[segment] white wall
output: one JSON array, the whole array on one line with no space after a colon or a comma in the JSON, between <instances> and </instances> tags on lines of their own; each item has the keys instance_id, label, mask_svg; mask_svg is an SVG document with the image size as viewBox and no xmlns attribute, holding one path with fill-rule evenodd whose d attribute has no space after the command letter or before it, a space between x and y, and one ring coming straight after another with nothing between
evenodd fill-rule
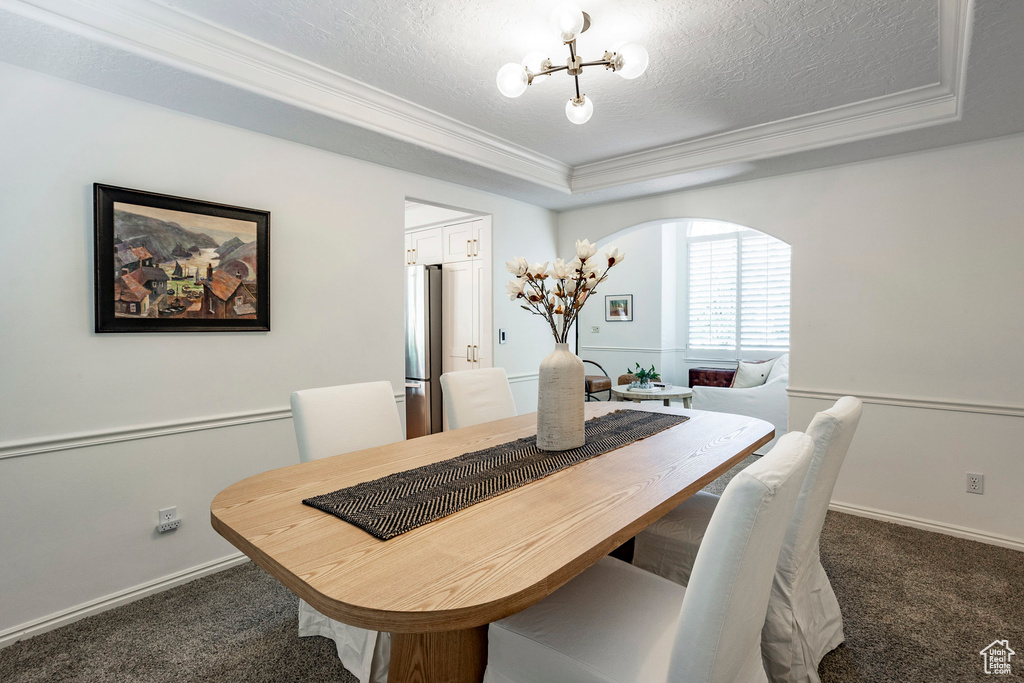
<instances>
[{"instance_id":1,"label":"white wall","mask_svg":"<svg viewBox=\"0 0 1024 683\"><path fill-rule=\"evenodd\" d=\"M582 358L599 362L614 380L639 362L645 368L653 364L664 376L665 364L663 346L663 327L665 323L663 309L663 278L666 262L674 264L675 254L666 260L663 250L663 228L661 224L651 224L615 237L610 241L599 245L598 256L613 245L626 254L625 260L613 268L608 278L597 290L597 296L582 309L579 318L579 353ZM605 321L605 296L633 294L633 321ZM674 346L674 319L669 326L673 341L669 346ZM597 371L593 366L587 366L588 375ZM573 253L572 249L562 248L566 256ZM674 272L666 274L672 278L674 287ZM597 327L600 332L593 332L592 327ZM672 381L671 377L665 376L666 381Z\"/></svg>"},{"instance_id":2,"label":"white wall","mask_svg":"<svg viewBox=\"0 0 1024 683\"><path fill-rule=\"evenodd\" d=\"M1014 136L916 154L576 210L560 214L559 244L562 251L582 236L597 240L628 226L659 219L702 218L726 220L774 235L792 244L791 429L805 426L813 414L844 393L862 396L869 404L835 492L834 501L870 513L1007 545L1024 548L1024 458L1020 457L1024 433L1024 355L1019 351L1024 334L1024 266L1024 230L1020 229L1024 208L1024 136ZM964 493L966 471L986 473L986 491L983 497Z\"/></svg>"},{"instance_id":3,"label":"white wall","mask_svg":"<svg viewBox=\"0 0 1024 683\"><path fill-rule=\"evenodd\" d=\"M54 626L63 610L78 617L90 602L132 596L131 589L219 561L235 551L209 528L209 502L220 489L248 475L297 462L288 406L288 393L300 388L387 378L399 393L403 386L403 238L405 197L417 197L493 215L496 293L503 291L502 260L524 251L544 261L554 253L555 216L547 210L177 113L0 64L0 149L4 149L0 173L0 388L0 644L14 640L25 628ZM98 182L268 210L271 215L272 331L264 334L93 334L92 185ZM508 344L495 347L495 362L513 375L521 410L535 409L537 366L552 344L505 298L494 309L494 326L510 328ZM155 535L156 509L175 504L185 523L171 535Z\"/></svg>"}]
</instances>

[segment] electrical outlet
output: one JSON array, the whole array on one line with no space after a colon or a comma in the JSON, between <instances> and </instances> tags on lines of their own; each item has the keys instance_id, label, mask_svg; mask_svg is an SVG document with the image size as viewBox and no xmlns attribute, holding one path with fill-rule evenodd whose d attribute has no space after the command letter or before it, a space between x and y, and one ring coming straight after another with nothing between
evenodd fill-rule
<instances>
[{"instance_id":1,"label":"electrical outlet","mask_svg":"<svg viewBox=\"0 0 1024 683\"><path fill-rule=\"evenodd\" d=\"M506 330L504 329L500 329L498 330L499 334L499 344L505 344L507 340L506 334Z\"/></svg>"},{"instance_id":2,"label":"electrical outlet","mask_svg":"<svg viewBox=\"0 0 1024 683\"><path fill-rule=\"evenodd\" d=\"M984 492L984 475L979 473L966 473L966 493L983 494Z\"/></svg>"},{"instance_id":3,"label":"electrical outlet","mask_svg":"<svg viewBox=\"0 0 1024 683\"><path fill-rule=\"evenodd\" d=\"M177 529L181 525L181 520L177 516L177 512L176 507L169 507L158 511L158 520L157 531L163 533Z\"/></svg>"},{"instance_id":4,"label":"electrical outlet","mask_svg":"<svg viewBox=\"0 0 1024 683\"><path fill-rule=\"evenodd\" d=\"M596 334L600 333L600 327L598 326L592 326L591 328L591 332L595 334Z\"/></svg>"}]
</instances>

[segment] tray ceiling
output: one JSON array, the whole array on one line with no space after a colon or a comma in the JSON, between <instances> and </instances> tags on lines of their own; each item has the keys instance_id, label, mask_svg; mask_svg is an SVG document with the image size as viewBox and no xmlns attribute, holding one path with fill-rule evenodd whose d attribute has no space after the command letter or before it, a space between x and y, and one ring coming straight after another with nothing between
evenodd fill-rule
<instances>
[{"instance_id":1,"label":"tray ceiling","mask_svg":"<svg viewBox=\"0 0 1024 683\"><path fill-rule=\"evenodd\" d=\"M549 38L546 18L554 2L515 0L500 3L375 0L106 0L0 0L0 59L121 94L348 155L481 188L557 209L836 163L1024 130L1024 114L992 117L989 109L1023 101L1020 70L1011 66L1024 37L1024 3L1007 0L691 0L582 3L595 23L578 41L585 59L621 40L636 40L649 48L652 63L642 78L628 82L598 68L584 70L580 85L595 102L595 116L582 127L569 123L562 112L572 81L558 73L513 101L499 95L493 80L499 66L537 48L555 57L565 48ZM978 90L977 125L963 127L966 82ZM966 80L968 49L988 60L981 73ZM972 39L972 19L984 32ZM958 131L951 136L927 131Z\"/></svg>"},{"instance_id":2,"label":"tray ceiling","mask_svg":"<svg viewBox=\"0 0 1024 683\"><path fill-rule=\"evenodd\" d=\"M554 3L523 0L489 3L465 1L351 0L340 2L293 0L173 0L172 4L215 23L573 166L858 102L940 82L937 0L782 0L676 1L634 0L628 3L592 0L580 4L592 16L593 26L577 40L582 56L594 60L618 41L637 41L647 46L652 62L644 76L630 82L597 67L583 70L580 87L595 103L595 115L585 126L575 126L562 115L573 83L565 74L555 74L512 101L500 95L495 86L497 68L536 49L563 63L569 53L551 33L546 20Z\"/></svg>"}]
</instances>

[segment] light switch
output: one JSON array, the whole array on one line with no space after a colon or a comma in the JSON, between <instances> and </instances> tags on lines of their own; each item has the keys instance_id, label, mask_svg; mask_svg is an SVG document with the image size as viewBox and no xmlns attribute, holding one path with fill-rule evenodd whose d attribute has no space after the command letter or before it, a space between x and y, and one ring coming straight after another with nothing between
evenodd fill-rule
<instances>
[{"instance_id":1,"label":"light switch","mask_svg":"<svg viewBox=\"0 0 1024 683\"><path fill-rule=\"evenodd\" d=\"M498 330L499 334L499 344L505 344L507 340L506 339L506 332L503 328Z\"/></svg>"},{"instance_id":2,"label":"light switch","mask_svg":"<svg viewBox=\"0 0 1024 683\"><path fill-rule=\"evenodd\" d=\"M598 326L592 326L591 329L592 334L596 334L600 333L600 327Z\"/></svg>"}]
</instances>

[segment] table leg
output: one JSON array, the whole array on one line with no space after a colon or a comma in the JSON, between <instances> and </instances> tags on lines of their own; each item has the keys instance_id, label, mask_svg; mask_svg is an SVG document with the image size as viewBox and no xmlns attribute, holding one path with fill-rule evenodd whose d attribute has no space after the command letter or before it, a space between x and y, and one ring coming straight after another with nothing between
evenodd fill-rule
<instances>
[{"instance_id":1,"label":"table leg","mask_svg":"<svg viewBox=\"0 0 1024 683\"><path fill-rule=\"evenodd\" d=\"M683 402L684 408L689 409L691 408L692 404L692 397L683 397Z\"/></svg>"},{"instance_id":2,"label":"table leg","mask_svg":"<svg viewBox=\"0 0 1024 683\"><path fill-rule=\"evenodd\" d=\"M392 633L388 683L478 683L482 680L487 660L487 625L463 630L420 633Z\"/></svg>"},{"instance_id":3,"label":"table leg","mask_svg":"<svg viewBox=\"0 0 1024 683\"><path fill-rule=\"evenodd\" d=\"M670 407L671 405L671 400L667 398L662 400L665 407Z\"/></svg>"}]
</instances>

